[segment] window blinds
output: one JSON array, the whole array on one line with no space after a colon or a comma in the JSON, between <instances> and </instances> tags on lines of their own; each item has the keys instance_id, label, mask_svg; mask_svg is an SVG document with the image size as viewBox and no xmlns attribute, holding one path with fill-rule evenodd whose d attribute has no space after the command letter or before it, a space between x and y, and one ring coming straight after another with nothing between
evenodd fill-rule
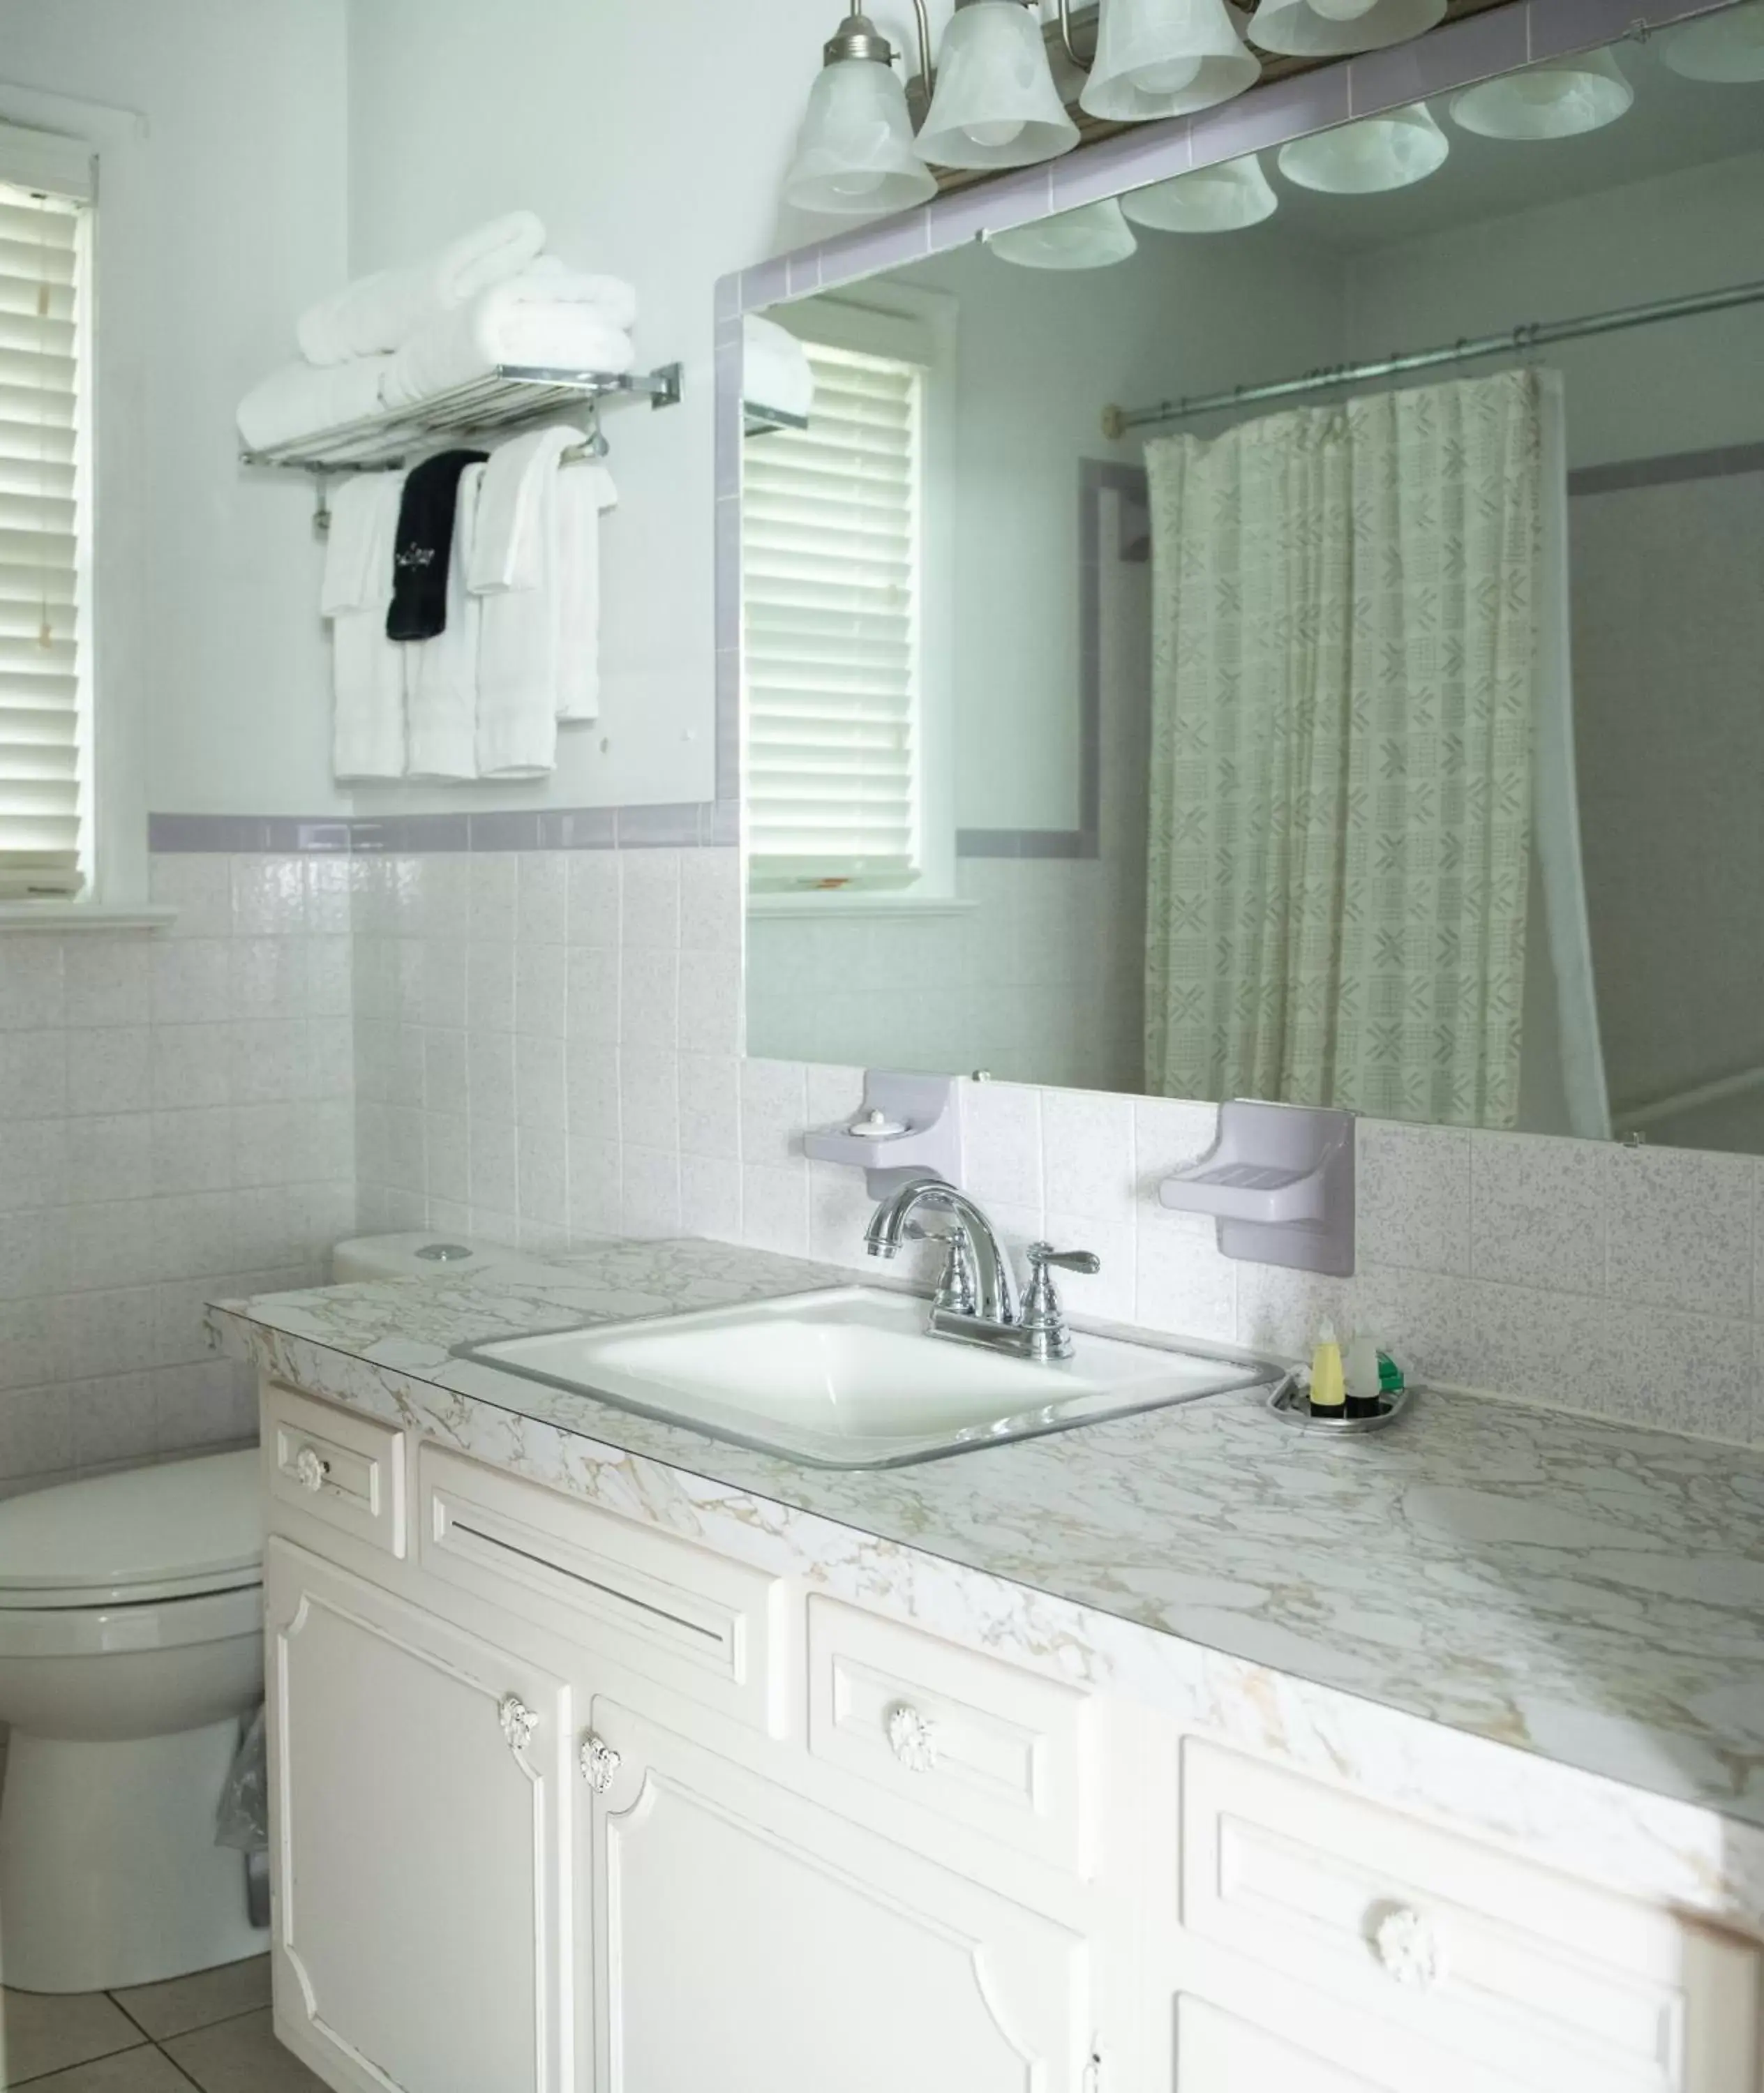
<instances>
[{"instance_id":1,"label":"window blinds","mask_svg":"<svg viewBox=\"0 0 1764 2093\"><path fill-rule=\"evenodd\" d=\"M84 725L81 701L80 595L84 583L78 500L84 344L80 340L85 195L46 194L0 180L0 899L77 894L83 884L82 851ZM19 136L0 128L0 172L18 167L20 156L7 149Z\"/></svg>"},{"instance_id":2,"label":"window blinds","mask_svg":"<svg viewBox=\"0 0 1764 2093\"><path fill-rule=\"evenodd\" d=\"M925 370L920 364L805 343L816 384L810 427L769 433L743 447L743 541L750 858L756 883L778 886L846 880L875 885L904 885L919 870L919 740L921 498Z\"/></svg>"}]
</instances>

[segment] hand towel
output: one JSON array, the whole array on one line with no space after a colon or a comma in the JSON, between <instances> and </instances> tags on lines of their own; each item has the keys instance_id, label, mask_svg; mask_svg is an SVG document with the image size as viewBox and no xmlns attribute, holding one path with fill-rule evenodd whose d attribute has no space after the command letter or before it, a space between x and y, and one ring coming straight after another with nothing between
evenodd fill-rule
<instances>
[{"instance_id":1,"label":"hand towel","mask_svg":"<svg viewBox=\"0 0 1764 2093\"><path fill-rule=\"evenodd\" d=\"M455 448L435 454L411 470L405 479L396 535L392 598L387 621L387 637L398 642L423 641L441 633L446 626L458 484L465 469L487 459L487 452Z\"/></svg>"},{"instance_id":2,"label":"hand towel","mask_svg":"<svg viewBox=\"0 0 1764 2093\"><path fill-rule=\"evenodd\" d=\"M544 257L531 269L492 288L427 327L401 349L386 376L386 400L391 406L409 405L483 376L501 363L622 373L632 366L635 353L628 333L635 317L635 297L630 286L618 279L579 275Z\"/></svg>"},{"instance_id":3,"label":"hand towel","mask_svg":"<svg viewBox=\"0 0 1764 2093\"><path fill-rule=\"evenodd\" d=\"M744 323L743 397L747 403L807 420L812 411L815 388L813 372L804 345L782 326L758 315L748 315Z\"/></svg>"},{"instance_id":4,"label":"hand towel","mask_svg":"<svg viewBox=\"0 0 1764 2093\"><path fill-rule=\"evenodd\" d=\"M531 212L518 211L490 222L459 237L425 262L358 279L307 310L296 324L301 353L312 364L327 366L379 352L396 350L424 326L504 279L518 273L542 253L546 238L543 223Z\"/></svg>"},{"instance_id":5,"label":"hand towel","mask_svg":"<svg viewBox=\"0 0 1764 2093\"><path fill-rule=\"evenodd\" d=\"M466 571L484 471L482 463L468 464L458 479L451 555L447 565L445 627L436 636L408 649L408 775L413 778L466 780L477 776L476 734L481 603L466 587Z\"/></svg>"},{"instance_id":6,"label":"hand towel","mask_svg":"<svg viewBox=\"0 0 1764 2093\"><path fill-rule=\"evenodd\" d=\"M322 369L303 362L292 362L271 375L244 397L236 410L236 425L247 448L256 450L376 415L384 405L380 385L393 360L388 355L362 358Z\"/></svg>"},{"instance_id":7,"label":"hand towel","mask_svg":"<svg viewBox=\"0 0 1764 2093\"><path fill-rule=\"evenodd\" d=\"M321 611L332 623L334 710L333 770L338 780L401 777L405 764L403 650L385 636L386 610L391 597L392 551L403 485L402 474L379 473L353 475L345 480L334 499L321 596Z\"/></svg>"},{"instance_id":8,"label":"hand towel","mask_svg":"<svg viewBox=\"0 0 1764 2093\"><path fill-rule=\"evenodd\" d=\"M617 493L610 473L599 462L561 464L554 487L555 601L558 629L557 682L558 719L564 722L594 720L599 714L600 536L601 516L616 506Z\"/></svg>"},{"instance_id":9,"label":"hand towel","mask_svg":"<svg viewBox=\"0 0 1764 2093\"><path fill-rule=\"evenodd\" d=\"M467 567L468 584L480 598L477 759L480 776L517 777L542 774L555 767L558 691L559 620L557 598L556 491L562 453L583 440L579 430L553 426L516 437L494 451L486 466Z\"/></svg>"},{"instance_id":10,"label":"hand towel","mask_svg":"<svg viewBox=\"0 0 1764 2093\"><path fill-rule=\"evenodd\" d=\"M468 572L468 585L479 594L535 588L544 578L548 531L541 526L541 505L548 503L557 467L565 451L587 444L584 431L566 424L551 424L510 438L496 448L487 464Z\"/></svg>"}]
</instances>

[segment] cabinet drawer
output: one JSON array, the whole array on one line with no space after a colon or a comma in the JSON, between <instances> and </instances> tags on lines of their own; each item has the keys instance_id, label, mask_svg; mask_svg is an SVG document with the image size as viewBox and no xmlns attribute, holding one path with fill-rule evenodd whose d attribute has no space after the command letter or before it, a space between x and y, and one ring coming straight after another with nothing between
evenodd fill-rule
<instances>
[{"instance_id":1,"label":"cabinet drawer","mask_svg":"<svg viewBox=\"0 0 1764 2093\"><path fill-rule=\"evenodd\" d=\"M630 1666L634 1672L780 1737L788 1729L788 1588L784 1580L604 1510L509 1477L425 1442L418 1448L419 1561L426 1571L530 1619L574 1644Z\"/></svg>"},{"instance_id":2,"label":"cabinet drawer","mask_svg":"<svg viewBox=\"0 0 1764 2093\"><path fill-rule=\"evenodd\" d=\"M1610 1893L1285 1771L1190 1738L1182 1759L1182 1916L1185 1926L1328 1991L1333 2001L1366 2013L1495 2074L1499 2084L1551 2093L1753 2093L1758 2064L1758 1951L1640 1902Z\"/></svg>"},{"instance_id":3,"label":"cabinet drawer","mask_svg":"<svg viewBox=\"0 0 1764 2093\"><path fill-rule=\"evenodd\" d=\"M262 1394L262 1443L271 1497L401 1558L406 1551L403 1433L377 1421L301 1394L278 1382L265 1381Z\"/></svg>"},{"instance_id":4,"label":"cabinet drawer","mask_svg":"<svg viewBox=\"0 0 1764 2093\"><path fill-rule=\"evenodd\" d=\"M809 1744L814 1756L885 1788L908 1805L960 1821L1069 1872L1089 1872L1099 1705L1077 1691L823 1597L808 1603Z\"/></svg>"}]
</instances>

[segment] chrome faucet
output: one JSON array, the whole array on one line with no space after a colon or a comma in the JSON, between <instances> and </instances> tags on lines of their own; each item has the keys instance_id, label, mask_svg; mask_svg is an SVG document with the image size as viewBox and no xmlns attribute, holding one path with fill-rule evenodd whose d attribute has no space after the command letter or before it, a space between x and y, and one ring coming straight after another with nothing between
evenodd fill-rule
<instances>
[{"instance_id":1,"label":"chrome faucet","mask_svg":"<svg viewBox=\"0 0 1764 2093\"><path fill-rule=\"evenodd\" d=\"M1052 1267L1093 1274L1101 1269L1099 1258L1087 1251L1059 1252L1042 1242L1029 1246L1030 1283L1019 1305L1010 1260L987 1215L969 1196L938 1176L926 1173L909 1178L877 1207L865 1233L868 1254L884 1260L894 1259L904 1238L938 1239L946 1245L944 1265L929 1318L931 1333L1004 1350L1041 1363L1071 1358L1074 1347L1050 1272ZM925 1211L948 1217L946 1228L927 1227L917 1216Z\"/></svg>"}]
</instances>

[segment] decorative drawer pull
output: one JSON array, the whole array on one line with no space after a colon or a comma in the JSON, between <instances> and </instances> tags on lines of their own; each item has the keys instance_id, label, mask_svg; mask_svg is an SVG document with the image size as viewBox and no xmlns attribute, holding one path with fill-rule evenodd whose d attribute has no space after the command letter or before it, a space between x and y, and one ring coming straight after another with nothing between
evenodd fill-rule
<instances>
[{"instance_id":1,"label":"decorative drawer pull","mask_svg":"<svg viewBox=\"0 0 1764 2093\"><path fill-rule=\"evenodd\" d=\"M503 1735L511 1749L518 1755L524 1752L538 1727L539 1714L515 1694L509 1694L503 1698L499 1705L499 1718Z\"/></svg>"},{"instance_id":2,"label":"decorative drawer pull","mask_svg":"<svg viewBox=\"0 0 1764 2093\"><path fill-rule=\"evenodd\" d=\"M595 1793L605 1796L609 1790L622 1764L622 1753L592 1731L583 1739L579 1754L580 1773Z\"/></svg>"},{"instance_id":3,"label":"decorative drawer pull","mask_svg":"<svg viewBox=\"0 0 1764 2093\"><path fill-rule=\"evenodd\" d=\"M1429 1920L1411 1908L1401 1906L1388 1910L1376 1926L1373 1941L1380 1960L1388 1974L1399 1984L1419 1991L1429 1990L1443 1980L1447 1971L1444 1950Z\"/></svg>"},{"instance_id":4,"label":"decorative drawer pull","mask_svg":"<svg viewBox=\"0 0 1764 2093\"><path fill-rule=\"evenodd\" d=\"M329 1476L329 1464L310 1445L301 1446L293 1462L296 1480L304 1489L315 1495L323 1488Z\"/></svg>"},{"instance_id":5,"label":"decorative drawer pull","mask_svg":"<svg viewBox=\"0 0 1764 2093\"><path fill-rule=\"evenodd\" d=\"M934 1770L938 1757L934 1725L910 1704L900 1702L891 1708L886 1718L888 1741L898 1761L910 1772L920 1773Z\"/></svg>"}]
</instances>

